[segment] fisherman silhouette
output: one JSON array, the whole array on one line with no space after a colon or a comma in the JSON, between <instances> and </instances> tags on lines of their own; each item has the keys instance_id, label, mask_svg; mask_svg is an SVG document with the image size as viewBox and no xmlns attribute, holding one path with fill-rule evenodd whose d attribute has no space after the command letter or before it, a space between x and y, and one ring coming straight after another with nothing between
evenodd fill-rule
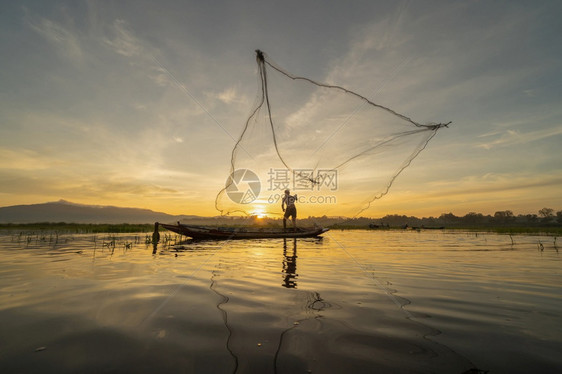
<instances>
[{"instance_id":1,"label":"fisherman silhouette","mask_svg":"<svg viewBox=\"0 0 562 374\"><path fill-rule=\"evenodd\" d=\"M296 193L294 196L290 195L290 190L286 189L284 195L282 199L282 210L284 211L283 226L286 230L286 220L291 216L293 223L293 228L296 232L296 222L297 212L296 208L295 203L297 199Z\"/></svg>"}]
</instances>

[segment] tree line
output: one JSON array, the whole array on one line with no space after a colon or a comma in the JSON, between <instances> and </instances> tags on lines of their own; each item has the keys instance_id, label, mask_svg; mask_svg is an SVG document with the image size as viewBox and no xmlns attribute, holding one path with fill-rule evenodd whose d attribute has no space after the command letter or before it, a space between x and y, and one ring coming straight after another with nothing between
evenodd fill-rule
<instances>
[{"instance_id":1,"label":"tree line","mask_svg":"<svg viewBox=\"0 0 562 374\"><path fill-rule=\"evenodd\" d=\"M379 219L374 220L379 225L399 226L408 225L414 227L427 226L468 227L472 226L476 227L485 226L529 226L533 227L542 226L557 226L562 225L562 211L556 211L551 208L542 208L535 214L522 214L516 215L510 210L497 211L492 215L486 215L474 212L470 212L463 216L457 216L452 213L444 213L437 217L429 217L419 218L411 216L399 215L388 215Z\"/></svg>"}]
</instances>

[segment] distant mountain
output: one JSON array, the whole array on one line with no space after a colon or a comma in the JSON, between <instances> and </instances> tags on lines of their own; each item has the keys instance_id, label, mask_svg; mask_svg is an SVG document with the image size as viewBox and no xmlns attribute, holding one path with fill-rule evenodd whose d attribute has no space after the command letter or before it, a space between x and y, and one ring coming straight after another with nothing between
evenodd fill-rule
<instances>
[{"instance_id":1,"label":"distant mountain","mask_svg":"<svg viewBox=\"0 0 562 374\"><path fill-rule=\"evenodd\" d=\"M182 216L171 215L146 209L130 208L124 208L112 206L107 206L85 205L72 203L64 200L56 202L51 202L40 204L8 206L9 207L0 207L0 223L26 223L49 222L84 223L103 223L114 224L127 223L136 224L160 222L174 222L182 220L198 218L198 216L180 215Z\"/></svg>"}]
</instances>

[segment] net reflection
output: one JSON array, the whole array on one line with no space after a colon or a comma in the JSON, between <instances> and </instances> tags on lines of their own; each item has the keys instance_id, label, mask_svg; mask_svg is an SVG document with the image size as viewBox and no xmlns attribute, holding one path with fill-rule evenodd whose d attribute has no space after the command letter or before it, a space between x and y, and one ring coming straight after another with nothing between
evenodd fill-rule
<instances>
[{"instance_id":1,"label":"net reflection","mask_svg":"<svg viewBox=\"0 0 562 374\"><path fill-rule=\"evenodd\" d=\"M291 252L288 249L287 240L288 239L284 238L283 247L283 257L284 255L283 264L283 282L282 286L288 288L297 288L297 282L296 280L298 276L297 271L297 238L293 239L292 248Z\"/></svg>"}]
</instances>

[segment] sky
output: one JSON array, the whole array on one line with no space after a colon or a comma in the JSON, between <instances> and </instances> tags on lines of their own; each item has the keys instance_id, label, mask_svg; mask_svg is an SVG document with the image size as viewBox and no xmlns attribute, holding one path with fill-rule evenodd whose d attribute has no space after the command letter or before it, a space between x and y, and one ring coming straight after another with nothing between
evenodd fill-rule
<instances>
[{"instance_id":1,"label":"sky","mask_svg":"<svg viewBox=\"0 0 562 374\"><path fill-rule=\"evenodd\" d=\"M453 121L449 128L440 130L427 147L395 181L389 193L361 214L378 218L390 213L428 217L450 212L459 215L510 210L517 214L535 214L544 207L562 210L562 52L561 1L238 1L33 1L1 2L0 12L0 206L41 203L63 199L74 203L144 208L175 214L217 215L215 196L224 186L230 171L230 154L256 101L258 86L255 49L261 49L280 66L293 74L340 85L424 123ZM306 215L324 212L320 208L308 210Z\"/></svg>"}]
</instances>

